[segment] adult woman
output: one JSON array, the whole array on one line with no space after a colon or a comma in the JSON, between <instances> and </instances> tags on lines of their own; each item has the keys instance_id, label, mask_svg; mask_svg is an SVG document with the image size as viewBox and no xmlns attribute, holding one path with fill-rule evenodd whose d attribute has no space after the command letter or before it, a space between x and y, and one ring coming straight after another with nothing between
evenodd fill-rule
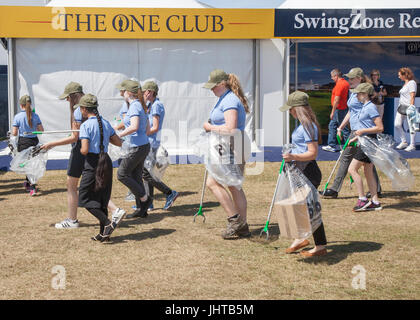
<instances>
[{"instance_id":1,"label":"adult woman","mask_svg":"<svg viewBox=\"0 0 420 320\"><path fill-rule=\"evenodd\" d=\"M371 72L370 77L372 84L374 88L374 93L371 100L375 105L382 120L383 117L384 111L384 99L386 95L387 97L387 92L385 87L383 83L380 79L380 71L374 68Z\"/></svg>"},{"instance_id":2,"label":"adult woman","mask_svg":"<svg viewBox=\"0 0 420 320\"><path fill-rule=\"evenodd\" d=\"M415 98L417 91L417 84L414 79L414 75L411 69L407 67L399 68L398 75L400 80L404 81L404 86L399 90L400 96L400 105L404 106L415 105ZM410 145L407 144L406 136L405 132L403 128L403 124L407 116L397 111L394 124L400 135L401 143L395 148L399 149L403 149L410 152L416 149L415 143L416 132L410 133Z\"/></svg>"},{"instance_id":3,"label":"adult woman","mask_svg":"<svg viewBox=\"0 0 420 320\"><path fill-rule=\"evenodd\" d=\"M136 210L126 218L147 217L147 210L153 200L146 192L142 179L142 173L144 162L150 150L150 145L147 135L150 129L148 118L146 112L147 108L144 101L142 89L138 81L128 80L125 84L124 98L129 105L127 113L124 119L124 123L125 129L118 134L121 138L125 136L129 137L130 152L128 156L122 160L117 172L118 178L134 195L136 200Z\"/></svg>"},{"instance_id":4,"label":"adult woman","mask_svg":"<svg viewBox=\"0 0 420 320\"><path fill-rule=\"evenodd\" d=\"M240 134L243 140L246 115L249 111L248 104L240 84L239 80L236 75L227 73L220 69L216 69L211 72L208 82L203 87L209 89L219 98L218 101L211 112L209 122L204 123L203 128L208 132L212 131L229 135ZM228 215L228 224L226 229L222 233L222 238L227 239L250 236L249 228L247 222L247 202L245 194L242 188L239 189L235 186L228 186L229 192L218 182L210 174L206 184L218 200ZM243 157L238 161L242 172L242 175L244 171L245 161Z\"/></svg>"},{"instance_id":5,"label":"adult woman","mask_svg":"<svg viewBox=\"0 0 420 320\"><path fill-rule=\"evenodd\" d=\"M12 133L13 136L19 136L17 148L17 151L20 152L32 146L36 146L39 142L37 136L32 134L25 134L25 132L40 131L44 131L39 115L32 111L31 100L30 95L24 95L19 100L21 112L15 115L12 126L13 126ZM27 177L24 184L25 190L30 192L30 196L36 195L36 185L31 184Z\"/></svg>"},{"instance_id":6,"label":"adult woman","mask_svg":"<svg viewBox=\"0 0 420 320\"><path fill-rule=\"evenodd\" d=\"M57 146L71 144L72 147L68 164L67 177L67 189L68 211L68 218L54 225L58 229L70 229L79 227L79 223L77 218L78 196L78 192L77 187L83 170L85 158L80 152L81 144L78 131L73 131L70 136L58 140L45 143L41 148L48 150ZM72 130L79 130L82 123L86 120L83 116L77 104L84 95L82 85L76 82L71 82L65 86L64 93L58 98L62 100L65 99L69 102L71 126ZM109 206L116 220L119 220L125 213L125 211L117 207L110 201Z\"/></svg>"},{"instance_id":7,"label":"adult woman","mask_svg":"<svg viewBox=\"0 0 420 320\"><path fill-rule=\"evenodd\" d=\"M291 115L301 123L292 133L292 143L296 146L290 154L282 154L286 163L294 161L296 165L316 188L321 184L322 174L317 164L316 159L318 152L318 145L322 140L320 127L315 115L308 102L309 96L305 93L300 91L296 91L289 95L287 103L279 109L283 112L289 110ZM301 255L305 257L320 256L324 255L328 252L325 247L327 243L323 222L313 233L315 247L308 251L301 251ZM308 239L295 239L291 245L285 252L289 254L297 251L309 245Z\"/></svg>"},{"instance_id":8,"label":"adult woman","mask_svg":"<svg viewBox=\"0 0 420 320\"><path fill-rule=\"evenodd\" d=\"M88 94L82 97L78 105L83 116L87 120L80 126L81 154L85 156L85 161L80 184L79 193L78 206L86 209L100 221L100 233L91 239L102 242L108 240L111 234L117 226L117 222L111 222L108 218L108 211L107 207L110 200L112 187L112 172L113 174L112 162L107 153L108 146L109 142L120 147L123 144L116 134L110 123L100 116L97 109L98 105L97 99L94 95Z\"/></svg>"},{"instance_id":9,"label":"adult woman","mask_svg":"<svg viewBox=\"0 0 420 320\"><path fill-rule=\"evenodd\" d=\"M159 88L157 84L152 81L148 81L143 85L144 99L149 108L147 110L150 128L149 136L149 140L151 147L151 152L153 153L153 157L156 157L157 152L160 145L160 135L165 115L165 110L164 106L157 96ZM165 210L169 209L179 195L175 190L173 190L161 181L156 181L144 167L143 172L143 178L147 183L149 194L153 199L154 193L154 187L166 195L166 202L163 208ZM154 210L153 203L149 206L149 210Z\"/></svg>"},{"instance_id":10,"label":"adult woman","mask_svg":"<svg viewBox=\"0 0 420 320\"><path fill-rule=\"evenodd\" d=\"M353 209L353 211L364 211L381 210L382 208L378 200L377 187L373 171L373 165L368 157L365 155L360 146L357 146L355 154L348 171L352 176L359 194L359 198L356 205ZM376 138L376 133L379 133L383 131L383 124L378 111L375 106L370 100L374 93L374 89L372 85L368 83L359 84L354 90L353 93L357 94L357 99L364 105L358 115L358 129L354 132L355 136L351 141L355 141L360 136L367 135L373 138ZM364 172L372 199L370 202L365 196L362 179L358 172L359 168L363 165L364 167Z\"/></svg>"}]
</instances>

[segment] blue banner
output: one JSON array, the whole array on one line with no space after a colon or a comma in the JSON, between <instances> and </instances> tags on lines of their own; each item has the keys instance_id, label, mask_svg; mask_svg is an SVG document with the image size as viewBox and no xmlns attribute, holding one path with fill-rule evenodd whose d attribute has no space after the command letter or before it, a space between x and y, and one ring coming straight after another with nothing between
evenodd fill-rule
<instances>
[{"instance_id":1,"label":"blue banner","mask_svg":"<svg viewBox=\"0 0 420 320\"><path fill-rule=\"evenodd\" d=\"M367 37L420 37L420 9L317 9L275 9L275 37L288 38L339 38L356 37L360 38Z\"/></svg>"}]
</instances>

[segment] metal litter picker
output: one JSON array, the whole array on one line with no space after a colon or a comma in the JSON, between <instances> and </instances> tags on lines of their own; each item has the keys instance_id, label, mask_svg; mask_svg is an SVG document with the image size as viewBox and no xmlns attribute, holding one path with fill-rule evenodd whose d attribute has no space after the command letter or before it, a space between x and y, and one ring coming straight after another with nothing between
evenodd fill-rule
<instances>
[{"instance_id":1,"label":"metal litter picker","mask_svg":"<svg viewBox=\"0 0 420 320\"><path fill-rule=\"evenodd\" d=\"M201 195L200 206L198 212L194 215L193 222L195 222L197 216L202 216L203 218L203 224L206 220L206 218L202 210L203 201L204 197L205 188L206 184L207 176L208 173L206 168L205 171L203 182L202 191Z\"/></svg>"}]
</instances>

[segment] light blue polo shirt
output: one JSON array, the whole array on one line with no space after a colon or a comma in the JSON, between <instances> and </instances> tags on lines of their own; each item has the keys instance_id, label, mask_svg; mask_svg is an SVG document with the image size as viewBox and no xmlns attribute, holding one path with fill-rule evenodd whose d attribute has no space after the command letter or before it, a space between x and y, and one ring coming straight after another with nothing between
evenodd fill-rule
<instances>
[{"instance_id":1,"label":"light blue polo shirt","mask_svg":"<svg viewBox=\"0 0 420 320\"><path fill-rule=\"evenodd\" d=\"M211 112L210 116L211 124L216 126L225 124L224 112L232 109L237 110L237 116L238 114L237 123L237 129L243 131L245 128L246 114L245 109L239 98L230 90L227 90L219 99L215 106Z\"/></svg>"},{"instance_id":2,"label":"light blue polo shirt","mask_svg":"<svg viewBox=\"0 0 420 320\"><path fill-rule=\"evenodd\" d=\"M358 115L359 123L359 129L376 127L375 126L375 124L373 120L374 119L380 116L377 110L377 107L370 101L364 105Z\"/></svg>"},{"instance_id":3,"label":"light blue polo shirt","mask_svg":"<svg viewBox=\"0 0 420 320\"><path fill-rule=\"evenodd\" d=\"M79 136L80 139L85 139L89 140L89 153L93 153L98 154L100 153L100 130L98 121L96 117L92 116L82 123L80 127L80 131ZM108 152L108 146L110 137L115 135L115 131L109 122L101 117L102 121L103 132L104 138L103 142L104 148L104 152Z\"/></svg>"},{"instance_id":4,"label":"light blue polo shirt","mask_svg":"<svg viewBox=\"0 0 420 320\"><path fill-rule=\"evenodd\" d=\"M138 100L134 100L134 101L130 103L127 114L124 118L124 124L127 129L130 125L131 118L136 116L139 117L139 127L137 131L128 136L129 137L130 147L136 147L144 145L149 143L149 140L146 134L146 130L148 121L148 117L144 111L142 105Z\"/></svg>"},{"instance_id":5,"label":"light blue polo shirt","mask_svg":"<svg viewBox=\"0 0 420 320\"><path fill-rule=\"evenodd\" d=\"M347 104L349 109L350 115L350 126L351 130L358 130L360 129L359 120L359 114L363 106L363 105L357 98L357 93L351 93L350 97L348 100Z\"/></svg>"},{"instance_id":6,"label":"light blue polo shirt","mask_svg":"<svg viewBox=\"0 0 420 320\"><path fill-rule=\"evenodd\" d=\"M121 120L124 119L125 115L126 115L128 110L128 106L126 102L124 101L119 111L119 116Z\"/></svg>"},{"instance_id":7,"label":"light blue polo shirt","mask_svg":"<svg viewBox=\"0 0 420 320\"><path fill-rule=\"evenodd\" d=\"M80 124L86 120L87 119L83 119L82 114L80 108L81 107L77 107L74 111L73 116L74 114L74 121Z\"/></svg>"},{"instance_id":8,"label":"light blue polo shirt","mask_svg":"<svg viewBox=\"0 0 420 320\"><path fill-rule=\"evenodd\" d=\"M150 105L149 106L149 115L148 113L150 127L152 130L153 126L153 119L154 115L159 117L158 131L155 133L151 135L149 135L149 143L151 144L151 148L153 149L157 149L160 145L161 139L161 131L165 114L165 110L164 105L160 102L158 98L156 98L154 102Z\"/></svg>"},{"instance_id":9,"label":"light blue polo shirt","mask_svg":"<svg viewBox=\"0 0 420 320\"><path fill-rule=\"evenodd\" d=\"M36 113L32 112L32 127L30 127L27 118L26 112L27 111L23 110L22 111L15 115L14 119L13 120L13 127L17 127L18 128L19 136L27 137L29 138L33 138L37 136L35 135L24 135L24 132L29 132L36 131L38 125L42 124L42 123L39 117Z\"/></svg>"},{"instance_id":10,"label":"light blue polo shirt","mask_svg":"<svg viewBox=\"0 0 420 320\"><path fill-rule=\"evenodd\" d=\"M307 144L311 142L318 142L318 129L314 122L313 125L314 131L314 135L312 138L309 132L304 128L302 124L301 124L293 131L292 136L292 142L296 147L292 149L291 153L294 154L300 154L304 153L308 151L308 146Z\"/></svg>"}]
</instances>

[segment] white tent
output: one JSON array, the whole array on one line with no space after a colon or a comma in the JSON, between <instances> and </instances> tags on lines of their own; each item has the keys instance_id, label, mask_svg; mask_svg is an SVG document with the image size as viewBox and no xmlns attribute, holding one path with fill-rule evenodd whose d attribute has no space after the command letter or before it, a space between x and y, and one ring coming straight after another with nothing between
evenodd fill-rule
<instances>
[{"instance_id":1,"label":"white tent","mask_svg":"<svg viewBox=\"0 0 420 320\"><path fill-rule=\"evenodd\" d=\"M256 40L252 39L240 40L221 40L113 39L9 39L9 64L11 72L9 84L9 116L10 122L17 110L16 100L23 94L30 94L33 98L36 111L40 116L46 130L68 129L70 121L67 102L56 99L69 81L76 81L82 84L85 93L92 93L98 96L101 112L107 119L112 120L123 103L115 84L127 78L135 78L143 83L148 80L154 80L160 85L159 96L166 108L165 124L162 133L162 142L172 154L183 154L188 152L188 141L194 137L207 119L212 108L217 100L211 91L202 88L212 70L218 68L238 75L251 106L251 112L247 118L246 132L254 142L254 151L257 145L283 145L288 138L288 125L287 116L278 112L278 108L284 101L287 90L287 53L286 42L279 39ZM203 8L208 6L193 0L171 1L161 1L109 0L105 1L53 0L46 5L54 7L86 7ZM41 141L59 138L59 136L41 136ZM69 146L58 147L58 151L69 152ZM258 128L265 130L260 139Z\"/></svg>"}]
</instances>

